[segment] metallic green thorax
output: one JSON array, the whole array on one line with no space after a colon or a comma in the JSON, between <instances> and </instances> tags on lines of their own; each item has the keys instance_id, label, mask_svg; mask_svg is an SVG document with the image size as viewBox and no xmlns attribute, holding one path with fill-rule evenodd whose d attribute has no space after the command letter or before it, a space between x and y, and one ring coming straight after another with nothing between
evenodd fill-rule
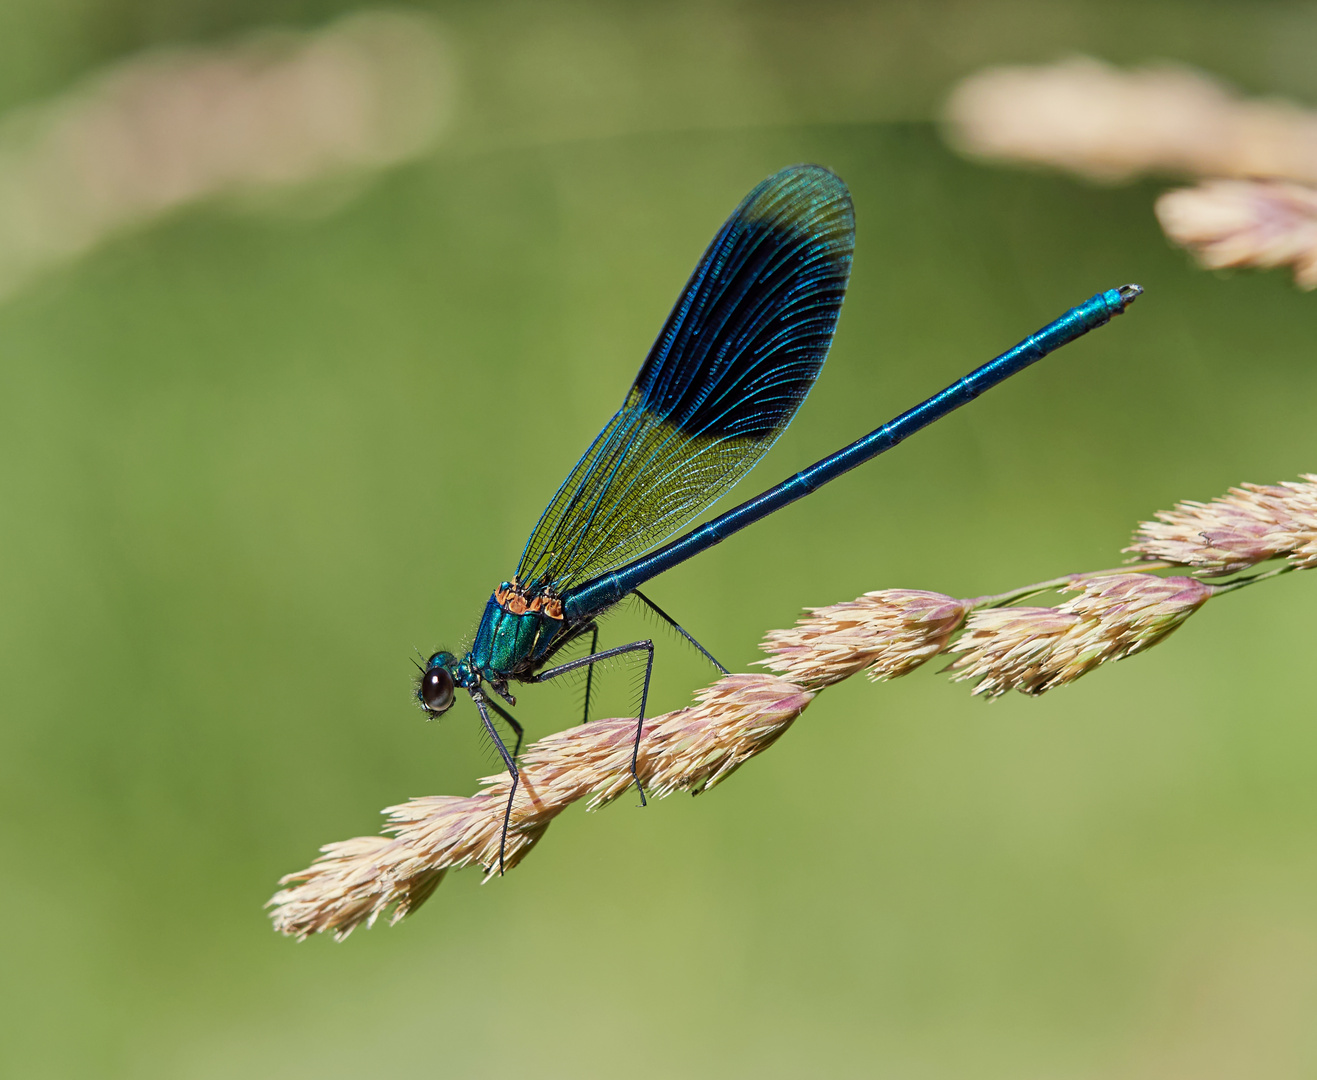
<instances>
[{"instance_id":1,"label":"metallic green thorax","mask_svg":"<svg viewBox=\"0 0 1317 1080\"><path fill-rule=\"evenodd\" d=\"M559 605L538 600L527 601L516 586L504 583L488 601L474 642L466 660L471 669L492 683L500 683L537 668L565 626Z\"/></svg>"}]
</instances>

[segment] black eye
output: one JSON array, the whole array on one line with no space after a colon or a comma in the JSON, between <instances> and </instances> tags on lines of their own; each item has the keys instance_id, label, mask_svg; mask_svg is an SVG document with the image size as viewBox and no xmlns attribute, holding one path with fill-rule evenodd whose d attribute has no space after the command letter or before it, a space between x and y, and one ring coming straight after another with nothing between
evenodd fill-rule
<instances>
[{"instance_id":1,"label":"black eye","mask_svg":"<svg viewBox=\"0 0 1317 1080\"><path fill-rule=\"evenodd\" d=\"M423 705L427 711L436 714L442 713L450 707L454 698L454 682L450 673L444 667L433 667L424 672L419 689L419 695Z\"/></svg>"}]
</instances>

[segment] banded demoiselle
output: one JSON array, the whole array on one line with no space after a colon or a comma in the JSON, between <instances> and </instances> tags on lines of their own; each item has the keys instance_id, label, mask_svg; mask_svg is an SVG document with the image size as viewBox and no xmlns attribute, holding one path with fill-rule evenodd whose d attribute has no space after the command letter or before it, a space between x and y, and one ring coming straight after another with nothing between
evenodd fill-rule
<instances>
[{"instance_id":1,"label":"banded demoiselle","mask_svg":"<svg viewBox=\"0 0 1317 1080\"><path fill-rule=\"evenodd\" d=\"M473 643L464 656L438 651L425 664L416 694L423 708L434 717L451 708L458 688L467 690L512 779L500 846L499 872L519 777L516 761L524 729L485 689L515 707L508 683L538 683L586 667L586 715L594 663L628 654L647 654L630 769L643 804L646 796L636 769L654 655L652 639L598 651L598 616L633 594L690 641L725 675L728 670L675 621L638 590L640 585L884 451L1046 355L1120 314L1142 291L1137 284L1106 290L1077 306L1004 353L886 424L765 492L681 536L667 540L729 490L767 451L790 423L820 372L830 346L849 278L854 244L854 214L849 190L838 176L818 165L786 167L756 186L730 216L702 256L622 404L563 482L530 536L513 580L501 583L487 603ZM549 666L565 646L589 635L589 654ZM493 711L517 736L510 752L491 719Z\"/></svg>"}]
</instances>

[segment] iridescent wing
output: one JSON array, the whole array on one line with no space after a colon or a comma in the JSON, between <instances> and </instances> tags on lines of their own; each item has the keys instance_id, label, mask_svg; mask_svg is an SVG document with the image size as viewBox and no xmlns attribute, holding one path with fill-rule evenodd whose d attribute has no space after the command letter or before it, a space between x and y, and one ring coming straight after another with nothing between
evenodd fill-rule
<instances>
[{"instance_id":1,"label":"iridescent wing","mask_svg":"<svg viewBox=\"0 0 1317 1080\"><path fill-rule=\"evenodd\" d=\"M759 184L731 215L702 257L643 365L621 408L590 446L543 513L524 550L517 577L526 588L548 587L559 593L627 561L668 538L726 492L763 456L795 415L821 369L831 343L850 272L854 240L854 214L848 190L838 177L820 166L803 165L786 168Z\"/></svg>"}]
</instances>

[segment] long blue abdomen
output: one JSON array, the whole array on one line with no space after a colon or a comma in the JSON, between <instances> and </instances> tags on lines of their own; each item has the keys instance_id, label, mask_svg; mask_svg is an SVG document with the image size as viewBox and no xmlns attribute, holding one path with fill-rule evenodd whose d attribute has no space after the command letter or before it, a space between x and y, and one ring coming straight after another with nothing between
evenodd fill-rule
<instances>
[{"instance_id":1,"label":"long blue abdomen","mask_svg":"<svg viewBox=\"0 0 1317 1080\"><path fill-rule=\"evenodd\" d=\"M581 621L617 602L651 578L680 563L777 510L809 494L835 478L878 455L1040 359L1120 314L1143 290L1135 284L1097 294L1007 351L883 426L751 500L740 505L645 556L569 591L562 599L568 621Z\"/></svg>"}]
</instances>

